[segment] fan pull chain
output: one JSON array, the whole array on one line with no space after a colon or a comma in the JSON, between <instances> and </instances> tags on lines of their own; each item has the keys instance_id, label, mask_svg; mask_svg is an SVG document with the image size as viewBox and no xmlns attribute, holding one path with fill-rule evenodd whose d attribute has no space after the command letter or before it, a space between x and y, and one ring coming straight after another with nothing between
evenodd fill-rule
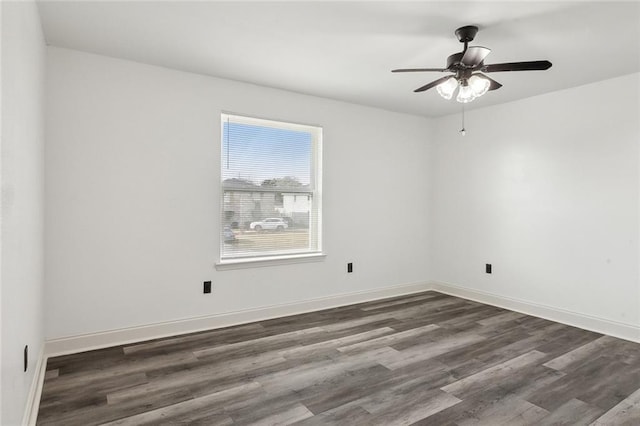
<instances>
[{"instance_id":1,"label":"fan pull chain","mask_svg":"<svg viewBox=\"0 0 640 426\"><path fill-rule=\"evenodd\" d=\"M462 127L460 131L459 131L462 136L464 136L466 135L465 124L465 111L464 104L462 104Z\"/></svg>"}]
</instances>

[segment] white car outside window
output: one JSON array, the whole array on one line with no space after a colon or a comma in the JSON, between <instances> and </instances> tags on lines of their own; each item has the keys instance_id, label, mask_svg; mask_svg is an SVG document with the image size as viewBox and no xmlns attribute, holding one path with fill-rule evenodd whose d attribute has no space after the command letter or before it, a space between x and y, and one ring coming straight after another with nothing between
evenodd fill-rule
<instances>
[{"instance_id":1,"label":"white car outside window","mask_svg":"<svg viewBox=\"0 0 640 426\"><path fill-rule=\"evenodd\" d=\"M250 229L257 231L268 230L272 230L283 231L288 228L288 223L281 218L267 218L261 221L252 222L250 225Z\"/></svg>"}]
</instances>

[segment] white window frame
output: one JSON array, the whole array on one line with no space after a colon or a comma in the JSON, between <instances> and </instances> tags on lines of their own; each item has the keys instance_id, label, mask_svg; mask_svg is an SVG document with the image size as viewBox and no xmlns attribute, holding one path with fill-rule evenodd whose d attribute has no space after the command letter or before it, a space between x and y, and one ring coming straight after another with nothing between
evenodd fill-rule
<instances>
[{"instance_id":1,"label":"white window frame","mask_svg":"<svg viewBox=\"0 0 640 426\"><path fill-rule=\"evenodd\" d=\"M288 122L280 120L273 120L224 112L221 114L220 145L220 152L222 156L224 144L224 125L230 118L236 123L269 127L281 129L306 132L312 135L311 165L309 191L312 195L313 205L309 226L309 250L292 252L274 253L252 256L224 257L224 239L222 235L224 212L224 203L225 191L223 185L223 164L225 159L221 158L219 175L220 201L220 228L218 234L220 235L219 254L216 268L221 270L306 262L323 260L326 255L323 251L322 244L322 153L323 131L321 126Z\"/></svg>"}]
</instances>

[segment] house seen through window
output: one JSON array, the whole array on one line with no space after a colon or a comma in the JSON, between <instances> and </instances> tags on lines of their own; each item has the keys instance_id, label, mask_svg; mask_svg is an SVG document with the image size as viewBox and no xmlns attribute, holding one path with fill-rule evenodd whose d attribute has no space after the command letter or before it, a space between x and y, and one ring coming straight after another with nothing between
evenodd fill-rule
<instances>
[{"instance_id":1,"label":"house seen through window","mask_svg":"<svg viewBox=\"0 0 640 426\"><path fill-rule=\"evenodd\" d=\"M322 129L318 127L253 118L227 114L222 114L221 184L222 188L221 241L221 261L229 260L274 257L285 257L321 253L321 143Z\"/></svg>"}]
</instances>

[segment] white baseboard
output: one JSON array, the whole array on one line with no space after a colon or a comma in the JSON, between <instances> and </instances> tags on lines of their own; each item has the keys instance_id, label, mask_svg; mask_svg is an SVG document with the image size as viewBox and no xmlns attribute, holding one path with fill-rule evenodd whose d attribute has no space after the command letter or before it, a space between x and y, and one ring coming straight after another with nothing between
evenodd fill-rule
<instances>
[{"instance_id":1,"label":"white baseboard","mask_svg":"<svg viewBox=\"0 0 640 426\"><path fill-rule=\"evenodd\" d=\"M558 322L640 343L640 327L629 324L621 323L570 311L480 291L444 282L433 281L399 285L378 289L337 295L300 302L179 320L50 340L45 343L44 356L48 357L80 352L90 350L195 332L208 330L276 318L391 297L432 290Z\"/></svg>"},{"instance_id":2,"label":"white baseboard","mask_svg":"<svg viewBox=\"0 0 640 426\"><path fill-rule=\"evenodd\" d=\"M171 336L225 327L315 311L391 297L432 290L428 282L419 282L345 294L320 298L294 303L277 305L253 309L147 325L50 340L45 343L45 355L49 357L74 353Z\"/></svg>"},{"instance_id":3,"label":"white baseboard","mask_svg":"<svg viewBox=\"0 0 640 426\"><path fill-rule=\"evenodd\" d=\"M476 290L444 282L431 281L431 289L443 293L511 310L592 331L635 342L640 343L640 327L630 324L622 323L561 309L555 307L547 306Z\"/></svg>"},{"instance_id":4,"label":"white baseboard","mask_svg":"<svg viewBox=\"0 0 640 426\"><path fill-rule=\"evenodd\" d=\"M46 359L44 353L44 345L39 354L35 369L34 374L27 398L25 409L23 416L22 425L35 426L37 417L46 369Z\"/></svg>"}]
</instances>

